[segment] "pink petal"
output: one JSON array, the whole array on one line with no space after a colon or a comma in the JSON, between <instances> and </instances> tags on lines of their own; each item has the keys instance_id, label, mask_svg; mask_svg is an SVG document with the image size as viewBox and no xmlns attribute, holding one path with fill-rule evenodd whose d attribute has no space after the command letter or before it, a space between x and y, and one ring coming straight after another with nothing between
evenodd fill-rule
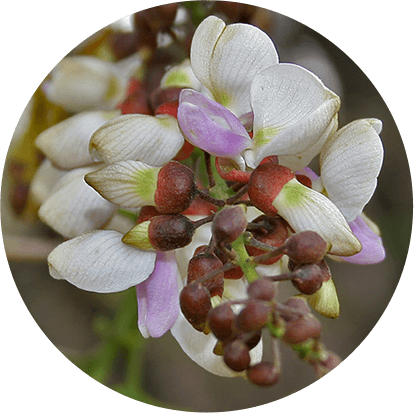
<instances>
[{"instance_id":1,"label":"pink petal","mask_svg":"<svg viewBox=\"0 0 414 413\"><path fill-rule=\"evenodd\" d=\"M158 252L154 271L146 281L136 286L138 305L138 326L143 336L147 338L150 336L155 337L160 337L172 327L177 319L179 312L179 293L177 279L180 275L175 257L175 252Z\"/></svg>"},{"instance_id":2,"label":"pink petal","mask_svg":"<svg viewBox=\"0 0 414 413\"><path fill-rule=\"evenodd\" d=\"M340 257L345 261L357 264L373 264L381 262L385 257L385 250L383 246L381 237L373 232L365 222L360 215L354 220L349 225L351 229L362 245L362 250L358 253L352 256L346 257Z\"/></svg>"},{"instance_id":3,"label":"pink petal","mask_svg":"<svg viewBox=\"0 0 414 413\"><path fill-rule=\"evenodd\" d=\"M251 146L252 142L245 128L237 117L231 112L223 106L207 98L200 93L189 89L186 89L181 92L180 97L177 118L181 130L188 140L194 145L202 149L215 156L232 157L238 155L247 148Z\"/></svg>"}]
</instances>

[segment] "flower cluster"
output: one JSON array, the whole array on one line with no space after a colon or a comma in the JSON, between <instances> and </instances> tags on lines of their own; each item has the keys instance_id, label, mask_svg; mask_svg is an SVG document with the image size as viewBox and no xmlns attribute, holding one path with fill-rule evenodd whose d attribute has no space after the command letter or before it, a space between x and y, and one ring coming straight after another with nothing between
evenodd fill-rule
<instances>
[{"instance_id":1,"label":"flower cluster","mask_svg":"<svg viewBox=\"0 0 414 413\"><path fill-rule=\"evenodd\" d=\"M197 28L192 39L190 58L166 70L152 98L152 111L142 101L142 83L137 75L143 62L136 53L116 63L104 63L96 58L66 58L58 65L43 88L47 98L77 113L40 134L35 144L47 156L33 181L32 190L41 204L39 218L67 239L50 254L48 261L51 275L90 292L110 293L136 287L138 305L138 327L144 337L159 337L170 331L187 354L202 367L221 376L245 375L254 384L265 386L278 382L280 375L279 343L283 342L314 367L319 377L339 364L339 358L321 343L321 325L310 309L333 319L339 315L339 301L326 257L361 264L379 263L385 255L378 229L362 212L373 194L382 163L381 122L376 119L360 119L338 129L339 98L312 73L298 65L281 63L272 40L259 28L242 23L226 25L219 17L209 16ZM277 296L277 284L283 281L291 282L299 293L282 303ZM270 361L262 361L262 331L270 331L274 358ZM307 165L319 155L318 175Z\"/></svg>"}]
</instances>

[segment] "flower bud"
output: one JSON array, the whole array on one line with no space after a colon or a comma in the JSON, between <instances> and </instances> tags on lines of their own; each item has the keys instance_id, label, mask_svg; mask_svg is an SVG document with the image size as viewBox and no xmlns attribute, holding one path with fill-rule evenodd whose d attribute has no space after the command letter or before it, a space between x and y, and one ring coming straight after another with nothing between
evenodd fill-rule
<instances>
[{"instance_id":1,"label":"flower bud","mask_svg":"<svg viewBox=\"0 0 414 413\"><path fill-rule=\"evenodd\" d=\"M248 368L247 373L247 377L250 382L257 385L262 386L269 386L275 384L279 381L280 374L276 367L270 362L263 361L259 363L252 366Z\"/></svg>"},{"instance_id":2,"label":"flower bud","mask_svg":"<svg viewBox=\"0 0 414 413\"><path fill-rule=\"evenodd\" d=\"M275 294L275 288L273 282L265 278L259 278L251 283L248 287L247 292L250 299L256 299L266 301L270 301L274 298Z\"/></svg>"},{"instance_id":3,"label":"flower bud","mask_svg":"<svg viewBox=\"0 0 414 413\"><path fill-rule=\"evenodd\" d=\"M322 330L322 326L320 322L316 318L311 315L306 316L302 317L291 320L286 323L285 329L285 333L283 336L283 341L289 344L293 345L301 343L311 338L317 339L320 337Z\"/></svg>"},{"instance_id":4,"label":"flower bud","mask_svg":"<svg viewBox=\"0 0 414 413\"><path fill-rule=\"evenodd\" d=\"M237 329L248 332L261 330L265 326L269 319L271 313L271 309L268 303L262 301L256 300L252 300L247 302L247 303L243 310L237 315L235 324Z\"/></svg>"},{"instance_id":5,"label":"flower bud","mask_svg":"<svg viewBox=\"0 0 414 413\"><path fill-rule=\"evenodd\" d=\"M311 310L309 305L306 300L306 299L300 296L292 296L282 304L286 307L292 308L293 310L297 310L303 315L310 314ZM296 311L292 311L292 313L286 312L282 312L284 313L280 315L287 321L291 321L290 320L298 317L298 312Z\"/></svg>"},{"instance_id":6,"label":"flower bud","mask_svg":"<svg viewBox=\"0 0 414 413\"><path fill-rule=\"evenodd\" d=\"M255 224L261 225L261 228L253 229L249 230L256 240L274 247L277 248L283 245L288 237L288 230L286 221L279 217L270 217L263 215L252 221ZM246 251L252 256L257 256L263 254L263 250L246 244ZM275 257L265 261L261 262L261 264L269 265L273 264L279 260L283 254L280 254Z\"/></svg>"},{"instance_id":7,"label":"flower bud","mask_svg":"<svg viewBox=\"0 0 414 413\"><path fill-rule=\"evenodd\" d=\"M210 311L207 319L208 325L212 332L217 338L218 340L223 341L228 339L232 336L233 332L235 319L236 317L229 303L225 303L218 306L211 310Z\"/></svg>"},{"instance_id":8,"label":"flower bud","mask_svg":"<svg viewBox=\"0 0 414 413\"><path fill-rule=\"evenodd\" d=\"M180 294L180 307L183 314L192 326L199 331L204 331L208 313L212 307L209 293L207 289L199 283L193 282L184 287Z\"/></svg>"},{"instance_id":9,"label":"flower bud","mask_svg":"<svg viewBox=\"0 0 414 413\"><path fill-rule=\"evenodd\" d=\"M190 259L188 267L188 273L187 282L189 283L198 279L222 267L224 265L213 253L203 253L199 254ZM221 272L212 278L202 282L203 285L209 290L211 297L217 295L222 296L224 290L224 286L223 273Z\"/></svg>"},{"instance_id":10,"label":"flower bud","mask_svg":"<svg viewBox=\"0 0 414 413\"><path fill-rule=\"evenodd\" d=\"M185 211L190 205L196 194L196 188L194 180L194 175L192 170L186 166L176 161L171 161L168 164L161 168L158 175L157 186L154 197L157 211L163 214L173 214Z\"/></svg>"},{"instance_id":11,"label":"flower bud","mask_svg":"<svg viewBox=\"0 0 414 413\"><path fill-rule=\"evenodd\" d=\"M122 239L124 243L132 245L141 249L149 250L168 251L184 247L190 243L195 231L194 223L185 216L178 214L176 215L160 215L153 217L149 220L140 223L127 232Z\"/></svg>"},{"instance_id":12,"label":"flower bud","mask_svg":"<svg viewBox=\"0 0 414 413\"><path fill-rule=\"evenodd\" d=\"M286 253L294 263L303 264L311 264L320 262L331 248L320 235L313 231L303 231L293 234L286 242Z\"/></svg>"},{"instance_id":13,"label":"flower bud","mask_svg":"<svg viewBox=\"0 0 414 413\"><path fill-rule=\"evenodd\" d=\"M316 264L306 264L295 267L297 268L293 272L296 276L292 281L292 283L302 294L311 295L317 292L321 287L324 280L324 275L322 270L320 266Z\"/></svg>"},{"instance_id":14,"label":"flower bud","mask_svg":"<svg viewBox=\"0 0 414 413\"><path fill-rule=\"evenodd\" d=\"M239 204L235 206L228 206L219 211L214 218L212 225L212 233L218 243L223 244L229 244L235 241L245 230L248 222L245 213L245 208Z\"/></svg>"},{"instance_id":15,"label":"flower bud","mask_svg":"<svg viewBox=\"0 0 414 413\"><path fill-rule=\"evenodd\" d=\"M224 350L224 354L223 358L226 365L234 371L239 372L246 370L250 364L250 359L249 350L247 346L243 341L239 340L235 340L225 345Z\"/></svg>"},{"instance_id":16,"label":"flower bud","mask_svg":"<svg viewBox=\"0 0 414 413\"><path fill-rule=\"evenodd\" d=\"M249 182L249 187L248 192L250 199L254 206L269 216L277 216L277 210L272 203L285 184L294 178L294 173L288 168L281 165L277 165L272 162L268 162L258 166L251 174Z\"/></svg>"}]
</instances>

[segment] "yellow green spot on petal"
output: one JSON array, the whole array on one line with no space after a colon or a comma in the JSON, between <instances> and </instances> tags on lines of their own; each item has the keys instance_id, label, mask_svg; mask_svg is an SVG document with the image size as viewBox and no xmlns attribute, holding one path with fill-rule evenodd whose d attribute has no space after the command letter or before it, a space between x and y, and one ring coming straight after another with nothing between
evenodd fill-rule
<instances>
[{"instance_id":1,"label":"yellow green spot on petal","mask_svg":"<svg viewBox=\"0 0 414 413\"><path fill-rule=\"evenodd\" d=\"M141 199L146 202L147 205L155 205L154 195L156 190L157 184L158 174L161 168L150 168L146 169L142 169L136 172L134 177L137 183L135 189L136 192Z\"/></svg>"},{"instance_id":2,"label":"yellow green spot on petal","mask_svg":"<svg viewBox=\"0 0 414 413\"><path fill-rule=\"evenodd\" d=\"M284 185L282 189L275 199L279 203L283 203L287 207L292 207L297 206L303 203L303 200L309 190L310 189L303 185L294 178L288 182Z\"/></svg>"},{"instance_id":3,"label":"yellow green spot on petal","mask_svg":"<svg viewBox=\"0 0 414 413\"><path fill-rule=\"evenodd\" d=\"M126 244L145 250L150 250L155 251L155 250L150 242L148 234L148 229L151 221L145 221L135 226L128 232L123 236L122 241Z\"/></svg>"},{"instance_id":4,"label":"yellow green spot on petal","mask_svg":"<svg viewBox=\"0 0 414 413\"><path fill-rule=\"evenodd\" d=\"M258 131L257 132L254 137L254 145L257 147L264 146L271 141L274 136L278 134L279 130L278 128L274 127L266 127L268 128L263 128Z\"/></svg>"},{"instance_id":5,"label":"yellow green spot on petal","mask_svg":"<svg viewBox=\"0 0 414 413\"><path fill-rule=\"evenodd\" d=\"M178 71L174 71L176 72L173 72L165 79L164 84L165 87L182 87L191 86L191 83L189 78L188 75L183 72Z\"/></svg>"}]
</instances>

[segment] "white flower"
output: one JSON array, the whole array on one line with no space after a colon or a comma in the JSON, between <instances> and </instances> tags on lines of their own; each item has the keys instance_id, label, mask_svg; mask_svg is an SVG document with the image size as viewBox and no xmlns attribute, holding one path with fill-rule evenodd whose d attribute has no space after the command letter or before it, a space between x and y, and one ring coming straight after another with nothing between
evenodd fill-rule
<instances>
[{"instance_id":1,"label":"white flower","mask_svg":"<svg viewBox=\"0 0 414 413\"><path fill-rule=\"evenodd\" d=\"M50 78L46 80L42 86L44 92L48 100L62 107L69 112L77 112L95 110L113 110L119 102L120 103L125 96L127 83L132 74L142 65L142 61L138 55L133 55L124 60L117 63L105 61L93 56L86 56L78 55L66 57L51 71Z\"/></svg>"}]
</instances>

